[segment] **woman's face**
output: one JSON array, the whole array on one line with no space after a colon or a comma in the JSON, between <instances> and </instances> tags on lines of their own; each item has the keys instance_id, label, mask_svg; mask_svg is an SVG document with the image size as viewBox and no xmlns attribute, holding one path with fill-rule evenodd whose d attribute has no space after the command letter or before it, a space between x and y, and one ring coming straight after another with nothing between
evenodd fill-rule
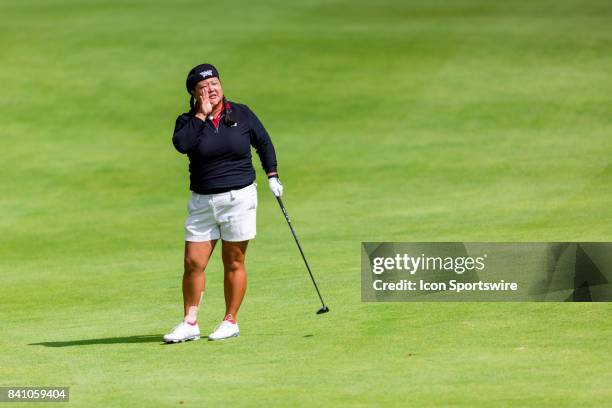
<instances>
[{"instance_id":1,"label":"woman's face","mask_svg":"<svg viewBox=\"0 0 612 408\"><path fill-rule=\"evenodd\" d=\"M202 81L198 82L195 88L192 92L195 96L199 94L205 90L208 94L211 105L214 106L221 102L222 102L224 94L220 80L216 77L212 77Z\"/></svg>"}]
</instances>

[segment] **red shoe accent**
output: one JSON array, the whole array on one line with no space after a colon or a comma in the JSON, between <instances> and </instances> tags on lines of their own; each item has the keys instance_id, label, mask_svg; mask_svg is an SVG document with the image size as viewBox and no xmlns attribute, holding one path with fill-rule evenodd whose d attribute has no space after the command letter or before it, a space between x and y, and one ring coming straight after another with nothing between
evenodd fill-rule
<instances>
[{"instance_id":1,"label":"red shoe accent","mask_svg":"<svg viewBox=\"0 0 612 408\"><path fill-rule=\"evenodd\" d=\"M232 324L236 324L236 321L231 314L229 314L224 317L224 321L228 321L232 323Z\"/></svg>"},{"instance_id":2,"label":"red shoe accent","mask_svg":"<svg viewBox=\"0 0 612 408\"><path fill-rule=\"evenodd\" d=\"M197 320L192 323L188 321L185 322L188 324L194 326L197 324Z\"/></svg>"}]
</instances>

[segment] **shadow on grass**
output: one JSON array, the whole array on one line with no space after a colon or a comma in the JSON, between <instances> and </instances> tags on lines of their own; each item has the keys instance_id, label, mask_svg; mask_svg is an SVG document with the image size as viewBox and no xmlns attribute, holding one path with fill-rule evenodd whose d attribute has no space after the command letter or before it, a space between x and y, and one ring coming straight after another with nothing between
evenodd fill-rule
<instances>
[{"instance_id":1,"label":"shadow on grass","mask_svg":"<svg viewBox=\"0 0 612 408\"><path fill-rule=\"evenodd\" d=\"M141 335L122 337L99 338L95 339L90 339L66 341L43 342L27 344L30 345L38 345L48 347L61 347L80 346L89 345L112 344L148 343L163 343L162 339L163 335L161 334L157 334L155 335Z\"/></svg>"}]
</instances>

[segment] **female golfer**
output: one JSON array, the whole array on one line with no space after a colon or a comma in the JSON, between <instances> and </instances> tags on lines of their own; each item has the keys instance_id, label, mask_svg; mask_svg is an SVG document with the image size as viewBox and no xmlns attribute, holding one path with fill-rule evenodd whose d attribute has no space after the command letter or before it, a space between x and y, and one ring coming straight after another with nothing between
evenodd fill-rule
<instances>
[{"instance_id":1,"label":"female golfer","mask_svg":"<svg viewBox=\"0 0 612 408\"><path fill-rule=\"evenodd\" d=\"M245 256L248 242L256 236L256 219L257 197L254 168L252 163L250 146L255 148L269 180L269 187L274 195L280 197L284 189L278 178L275 152L271 139L256 115L245 105L227 101L216 68L208 63L194 67L189 73L186 82L187 90L190 94L190 111L177 117L173 138L175 149L189 157L190 187L192 194L188 206L188 216L185 222L185 247L182 286L184 306L184 320L163 338L167 342L181 342L201 338L196 316L205 288L205 269L218 240L221 239L224 274L225 316L208 339L217 340L239 336L237 315L246 290Z\"/></svg>"}]
</instances>

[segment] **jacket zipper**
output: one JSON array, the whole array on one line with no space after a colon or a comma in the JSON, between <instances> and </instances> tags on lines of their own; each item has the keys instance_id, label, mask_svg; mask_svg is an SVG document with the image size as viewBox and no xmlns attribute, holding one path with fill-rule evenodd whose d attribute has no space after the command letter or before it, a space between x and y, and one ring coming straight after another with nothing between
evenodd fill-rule
<instances>
[{"instance_id":1,"label":"jacket zipper","mask_svg":"<svg viewBox=\"0 0 612 408\"><path fill-rule=\"evenodd\" d=\"M216 134L218 134L219 127L221 123L222 118L220 118L219 121L218 126L215 126L213 122L211 121L213 120L210 121L212 126L213 126L214 129Z\"/></svg>"}]
</instances>

